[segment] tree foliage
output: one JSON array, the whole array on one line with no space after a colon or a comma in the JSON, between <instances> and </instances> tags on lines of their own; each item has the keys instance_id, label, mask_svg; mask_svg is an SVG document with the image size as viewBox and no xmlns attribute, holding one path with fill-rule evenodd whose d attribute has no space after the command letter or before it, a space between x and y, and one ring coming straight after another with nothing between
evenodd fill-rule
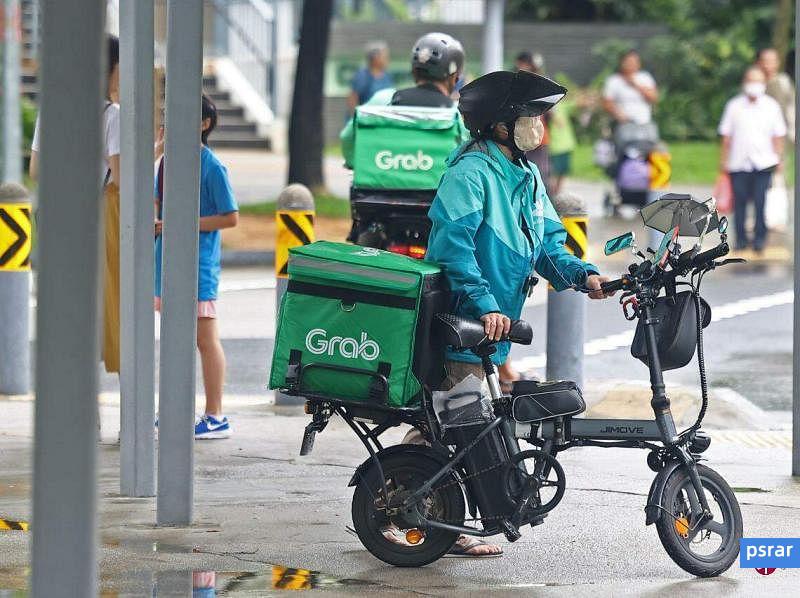
<instances>
[{"instance_id":1,"label":"tree foliage","mask_svg":"<svg viewBox=\"0 0 800 598\"><path fill-rule=\"evenodd\" d=\"M788 47L786 36L791 35L791 27L786 22L786 0L580 0L568 2L557 0L508 0L508 18L516 20L559 21L654 22L663 23L669 30L669 34L652 38L639 48L645 68L654 74L662 95L655 115L663 136L667 139L715 138L717 125L725 102L737 92L744 70L755 59L758 49L772 45ZM605 68L595 81L596 86L614 69L620 52L630 46L619 40L609 40L594 47L593 52L602 58Z\"/></svg>"}]
</instances>

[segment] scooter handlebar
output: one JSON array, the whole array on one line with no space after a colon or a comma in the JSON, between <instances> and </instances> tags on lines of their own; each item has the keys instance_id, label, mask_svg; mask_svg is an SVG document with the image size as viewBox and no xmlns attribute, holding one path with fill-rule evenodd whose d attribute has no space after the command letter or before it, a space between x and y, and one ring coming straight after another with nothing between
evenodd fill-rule
<instances>
[{"instance_id":1,"label":"scooter handlebar","mask_svg":"<svg viewBox=\"0 0 800 598\"><path fill-rule=\"evenodd\" d=\"M612 293L620 290L624 290L629 281L628 277L621 277L621 278L601 283L601 290L606 294Z\"/></svg>"}]
</instances>

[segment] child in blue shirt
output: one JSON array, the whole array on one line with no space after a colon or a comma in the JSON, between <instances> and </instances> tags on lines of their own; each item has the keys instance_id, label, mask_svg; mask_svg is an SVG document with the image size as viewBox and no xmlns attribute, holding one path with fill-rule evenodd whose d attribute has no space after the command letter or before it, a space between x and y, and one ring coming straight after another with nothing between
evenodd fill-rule
<instances>
[{"instance_id":1,"label":"child in blue shirt","mask_svg":"<svg viewBox=\"0 0 800 598\"><path fill-rule=\"evenodd\" d=\"M204 415L195 423L195 439L228 438L232 432L229 422L222 412L222 395L226 363L217 325L216 303L220 271L221 251L221 229L235 227L238 223L238 208L225 167L207 145L207 140L217 123L217 112L214 103L203 94L202 105L200 196L197 346L200 353L206 402ZM162 157L156 178L156 192L157 218L155 222L155 307L159 311L161 302L161 273L162 251L161 221L163 194L163 175L164 161Z\"/></svg>"}]
</instances>

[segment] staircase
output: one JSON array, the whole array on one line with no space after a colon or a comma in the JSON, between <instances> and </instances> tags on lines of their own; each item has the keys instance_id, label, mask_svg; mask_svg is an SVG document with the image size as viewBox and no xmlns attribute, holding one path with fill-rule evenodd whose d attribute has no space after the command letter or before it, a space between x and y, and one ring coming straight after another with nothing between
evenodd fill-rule
<instances>
[{"instance_id":1,"label":"staircase","mask_svg":"<svg viewBox=\"0 0 800 598\"><path fill-rule=\"evenodd\" d=\"M258 134L256 125L246 119L243 108L235 105L231 100L230 92L220 90L217 86L217 79L212 75L204 75L203 80L204 93L210 97L217 107L218 117L217 127L209 138L209 145L213 148L226 148L264 150L271 149L267 138Z\"/></svg>"}]
</instances>

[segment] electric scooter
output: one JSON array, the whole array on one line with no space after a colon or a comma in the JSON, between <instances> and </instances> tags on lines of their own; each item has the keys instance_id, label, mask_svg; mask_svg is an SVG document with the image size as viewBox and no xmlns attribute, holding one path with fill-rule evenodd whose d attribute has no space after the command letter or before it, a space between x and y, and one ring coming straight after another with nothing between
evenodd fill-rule
<instances>
[{"instance_id":1,"label":"electric scooter","mask_svg":"<svg viewBox=\"0 0 800 598\"><path fill-rule=\"evenodd\" d=\"M645 223L670 231L650 258L638 251L641 262L631 264L625 275L602 286L606 293L622 292L621 302L626 319L639 321L631 352L649 366L654 420L579 418L586 407L580 391L572 381L517 382L508 396L501 393L497 371L491 361L497 343L488 339L482 323L446 314L437 315L437 331L444 343L456 350L470 350L481 358L490 395L485 396L476 380L468 380L445 394L426 392L419 408L398 409L315 396L307 397L312 421L306 428L301 455L310 452L315 436L335 413L343 417L371 454L357 469L349 484L355 488L352 506L353 526L364 546L381 561L398 566L422 566L437 560L449 551L461 533L481 537L503 534L511 542L520 538L523 525L539 526L565 495L566 475L556 456L573 447L617 447L647 449L647 464L656 473L645 504L646 525L655 524L662 545L676 564L693 575L711 578L727 570L737 558L743 525L739 505L731 488L717 472L699 462L711 439L701 428L708 401L702 338L711 317L710 307L699 295L703 277L714 269L743 260L722 259L728 252L726 219L718 217L712 206L681 196L671 196L649 205ZM678 433L665 389L662 371L686 366L697 348L703 402L695 424ZM427 445L404 444L383 448L379 436L389 428L402 423L412 424L424 434ZM702 236L713 229L720 233L720 244L702 253L698 245L682 253L678 237ZM525 321L515 321L504 340L525 345L532 341L532 329ZM634 247L633 233L627 233L606 243L606 254ZM536 447L523 451L520 440Z\"/></svg>"}]
</instances>

